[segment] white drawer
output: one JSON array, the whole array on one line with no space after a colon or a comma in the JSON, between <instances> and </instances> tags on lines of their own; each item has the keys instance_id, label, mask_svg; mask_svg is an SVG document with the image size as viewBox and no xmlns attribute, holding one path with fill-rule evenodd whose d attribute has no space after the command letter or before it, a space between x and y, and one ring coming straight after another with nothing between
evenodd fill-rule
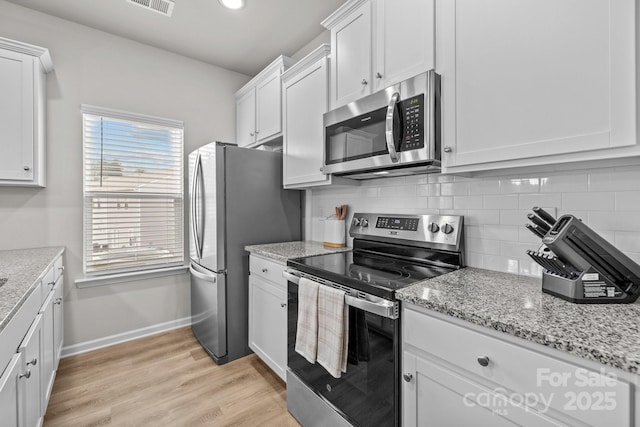
<instances>
[{"instance_id":1,"label":"white drawer","mask_svg":"<svg viewBox=\"0 0 640 427\"><path fill-rule=\"evenodd\" d=\"M250 273L255 274L273 282L286 286L286 279L284 279L282 274L286 268L286 266L270 260L253 255L250 255Z\"/></svg>"},{"instance_id":2,"label":"white drawer","mask_svg":"<svg viewBox=\"0 0 640 427\"><path fill-rule=\"evenodd\" d=\"M403 312L403 338L404 342L472 374L482 383L493 390L519 399L530 397L524 401L539 410L544 410L544 406L590 425L631 425L631 392L629 384L616 378L614 373L603 365L599 373L511 343L405 308ZM479 358L489 358L487 367L481 365Z\"/></svg>"},{"instance_id":3,"label":"white drawer","mask_svg":"<svg viewBox=\"0 0 640 427\"><path fill-rule=\"evenodd\" d=\"M52 266L45 274L42 283L42 303L46 299L50 291L52 290L57 278L56 273L55 266Z\"/></svg>"},{"instance_id":4,"label":"white drawer","mask_svg":"<svg viewBox=\"0 0 640 427\"><path fill-rule=\"evenodd\" d=\"M54 265L53 269L55 274L55 278L56 280L62 275L64 270L63 263L63 257L61 256L54 261Z\"/></svg>"}]
</instances>

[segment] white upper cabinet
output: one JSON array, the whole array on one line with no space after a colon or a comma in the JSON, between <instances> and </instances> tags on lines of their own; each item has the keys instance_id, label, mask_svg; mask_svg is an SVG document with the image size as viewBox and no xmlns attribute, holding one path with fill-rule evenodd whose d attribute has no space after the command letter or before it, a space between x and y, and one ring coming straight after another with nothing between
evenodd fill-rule
<instances>
[{"instance_id":1,"label":"white upper cabinet","mask_svg":"<svg viewBox=\"0 0 640 427\"><path fill-rule=\"evenodd\" d=\"M331 39L332 59L330 68L331 82L330 103L331 109L348 103L371 93L372 45L371 29L372 25L372 7L369 1L355 3L359 5L348 9L345 15L340 14L335 21L331 20L335 14L322 24L331 30ZM344 12L344 8L353 4L346 4L335 13Z\"/></svg>"},{"instance_id":2,"label":"white upper cabinet","mask_svg":"<svg viewBox=\"0 0 640 427\"><path fill-rule=\"evenodd\" d=\"M285 188L292 188L324 184L330 182L331 176L322 174L323 154L323 114L328 110L328 86L329 78L328 63L329 45L325 44L313 52L283 74L284 137L283 142L283 184Z\"/></svg>"},{"instance_id":3,"label":"white upper cabinet","mask_svg":"<svg viewBox=\"0 0 640 427\"><path fill-rule=\"evenodd\" d=\"M255 87L236 99L236 141L238 145L243 147L251 144L255 142L256 118L256 98Z\"/></svg>"},{"instance_id":4,"label":"white upper cabinet","mask_svg":"<svg viewBox=\"0 0 640 427\"><path fill-rule=\"evenodd\" d=\"M235 94L236 100L236 141L240 147L254 147L278 138L282 136L282 119L281 76L283 72L295 62L291 58L280 56L244 86Z\"/></svg>"},{"instance_id":5,"label":"white upper cabinet","mask_svg":"<svg viewBox=\"0 0 640 427\"><path fill-rule=\"evenodd\" d=\"M440 0L437 4L437 72L442 75L443 165L446 172L461 172L601 158L604 151L636 144L636 40L635 31L636 7L633 0Z\"/></svg>"},{"instance_id":6,"label":"white upper cabinet","mask_svg":"<svg viewBox=\"0 0 640 427\"><path fill-rule=\"evenodd\" d=\"M374 91L380 90L421 73L434 68L435 58L435 0L376 0L376 12L374 41L375 49L374 55L373 82Z\"/></svg>"},{"instance_id":7,"label":"white upper cabinet","mask_svg":"<svg viewBox=\"0 0 640 427\"><path fill-rule=\"evenodd\" d=\"M353 0L346 3L321 24L331 31L331 77L330 108L333 109L430 69L434 67L434 0Z\"/></svg>"},{"instance_id":8,"label":"white upper cabinet","mask_svg":"<svg viewBox=\"0 0 640 427\"><path fill-rule=\"evenodd\" d=\"M46 73L53 69L48 50L8 39L0 38L0 100L0 185L31 186L44 187L46 175L45 166L45 113L46 95L45 91Z\"/></svg>"}]
</instances>

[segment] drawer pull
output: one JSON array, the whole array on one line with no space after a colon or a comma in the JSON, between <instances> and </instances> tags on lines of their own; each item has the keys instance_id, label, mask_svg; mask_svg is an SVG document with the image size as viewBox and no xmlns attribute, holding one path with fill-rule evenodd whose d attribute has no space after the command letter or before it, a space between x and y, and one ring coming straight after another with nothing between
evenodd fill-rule
<instances>
[{"instance_id":1,"label":"drawer pull","mask_svg":"<svg viewBox=\"0 0 640 427\"><path fill-rule=\"evenodd\" d=\"M260 270L264 273L267 273L268 271L268 269L266 268L262 268L262 270Z\"/></svg>"},{"instance_id":2,"label":"drawer pull","mask_svg":"<svg viewBox=\"0 0 640 427\"><path fill-rule=\"evenodd\" d=\"M409 373L405 373L404 375L403 373L403 377L406 382L411 382L413 377L413 375Z\"/></svg>"},{"instance_id":3,"label":"drawer pull","mask_svg":"<svg viewBox=\"0 0 640 427\"><path fill-rule=\"evenodd\" d=\"M27 366L30 365L36 366L37 364L37 359L35 356L32 360L26 363Z\"/></svg>"},{"instance_id":4,"label":"drawer pull","mask_svg":"<svg viewBox=\"0 0 640 427\"><path fill-rule=\"evenodd\" d=\"M478 357L477 360L480 365L484 367L486 367L489 365L490 359L486 356L482 357Z\"/></svg>"},{"instance_id":5,"label":"drawer pull","mask_svg":"<svg viewBox=\"0 0 640 427\"><path fill-rule=\"evenodd\" d=\"M27 370L26 373L22 374L20 374L18 378L20 379L25 378L29 379L31 375L31 371L29 370Z\"/></svg>"}]
</instances>

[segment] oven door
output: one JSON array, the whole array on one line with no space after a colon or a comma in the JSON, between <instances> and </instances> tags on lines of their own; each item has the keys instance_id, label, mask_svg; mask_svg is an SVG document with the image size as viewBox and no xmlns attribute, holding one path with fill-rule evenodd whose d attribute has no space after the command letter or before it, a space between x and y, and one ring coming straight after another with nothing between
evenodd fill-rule
<instances>
[{"instance_id":1,"label":"oven door","mask_svg":"<svg viewBox=\"0 0 640 427\"><path fill-rule=\"evenodd\" d=\"M435 140L435 90L437 75L430 71L329 112L324 115L324 137L325 143L323 173L343 175L356 171L409 166L413 164L439 160Z\"/></svg>"},{"instance_id":2,"label":"oven door","mask_svg":"<svg viewBox=\"0 0 640 427\"><path fill-rule=\"evenodd\" d=\"M400 324L397 314L396 304L386 300L382 304L378 304L352 297L348 298L349 312L349 355L346 373L337 379L332 376L319 364L311 364L294 350L297 327L298 299L298 279L294 274L284 273L288 280L288 338L287 342L288 368L301 382L351 424L357 426L399 426L399 338ZM309 277L323 283L328 283L320 279Z\"/></svg>"}]
</instances>

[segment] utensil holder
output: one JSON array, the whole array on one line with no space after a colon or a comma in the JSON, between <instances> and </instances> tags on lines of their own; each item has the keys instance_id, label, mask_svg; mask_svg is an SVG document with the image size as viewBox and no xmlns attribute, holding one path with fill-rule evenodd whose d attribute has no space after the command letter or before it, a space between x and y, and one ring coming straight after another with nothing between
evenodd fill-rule
<instances>
[{"instance_id":1,"label":"utensil holder","mask_svg":"<svg viewBox=\"0 0 640 427\"><path fill-rule=\"evenodd\" d=\"M324 238L323 245L327 247L337 248L341 248L346 246L345 220L329 219L324 220Z\"/></svg>"}]
</instances>

